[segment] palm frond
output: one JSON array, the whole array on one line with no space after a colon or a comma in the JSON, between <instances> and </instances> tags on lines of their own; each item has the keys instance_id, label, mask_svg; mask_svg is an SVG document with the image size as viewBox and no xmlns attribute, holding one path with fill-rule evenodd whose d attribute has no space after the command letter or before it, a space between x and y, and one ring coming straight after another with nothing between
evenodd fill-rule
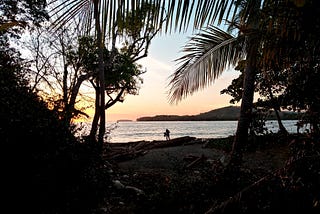
<instances>
[{"instance_id":1,"label":"palm frond","mask_svg":"<svg viewBox=\"0 0 320 214\"><path fill-rule=\"evenodd\" d=\"M125 0L49 0L49 5L52 9L48 12L51 17L54 15L59 17L53 21L53 27L58 28L63 25L67 25L73 18L81 16L87 27L92 27L87 25L93 21L93 4L98 2L101 24L104 34L111 32L113 27L117 20L122 21L121 19L127 16L132 11L140 9L146 4L152 4L156 10L151 11L149 15L153 17L153 23L150 23L157 29L161 28L163 31L168 32L173 30L178 31L185 31L189 27L190 21L193 22L193 28L196 29L212 24L217 21L218 25L223 20L233 17L237 10L237 5L234 4L235 0L211 0L209 1L203 0L133 0ZM163 20L167 20L164 24ZM163 24L165 25L163 29Z\"/></svg>"},{"instance_id":2,"label":"palm frond","mask_svg":"<svg viewBox=\"0 0 320 214\"><path fill-rule=\"evenodd\" d=\"M237 62L245 57L244 39L240 36L236 38L229 34L213 26L210 26L200 33L191 38L188 44L186 44L182 51L186 53L186 54L176 60L180 66L169 78L171 79L169 83L170 88L169 91L169 99L170 103L177 103L189 95L212 84L221 74L225 70L231 65L235 66Z\"/></svg>"},{"instance_id":3,"label":"palm frond","mask_svg":"<svg viewBox=\"0 0 320 214\"><path fill-rule=\"evenodd\" d=\"M93 17L93 5L92 1L88 0L64 0L60 1L56 0L52 0L48 5L49 7L49 16L54 19L52 20L51 29L54 31L60 28L69 24L72 20L76 18L80 18L82 21L82 26L85 26L83 31L87 31L86 27L87 28L92 28L91 24Z\"/></svg>"}]
</instances>

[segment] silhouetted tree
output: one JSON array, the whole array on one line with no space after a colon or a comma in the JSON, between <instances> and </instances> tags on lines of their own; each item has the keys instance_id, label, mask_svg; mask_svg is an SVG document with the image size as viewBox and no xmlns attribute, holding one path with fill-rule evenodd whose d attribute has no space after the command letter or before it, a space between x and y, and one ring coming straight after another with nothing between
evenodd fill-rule
<instances>
[{"instance_id":1,"label":"silhouetted tree","mask_svg":"<svg viewBox=\"0 0 320 214\"><path fill-rule=\"evenodd\" d=\"M111 42L111 60L113 57L115 48L116 38L121 34L126 34L133 39L133 43L128 46L133 49L126 52L137 53L135 57L141 58L146 56L148 47L153 36L153 33L158 31L159 27L163 22L163 16L158 20L156 20L157 15L159 15L158 5L154 5L147 2L143 2L136 4L133 1L131 7L127 7L127 1L72 1L64 0L56 4L50 12L51 16L58 14L58 18L53 22L53 28L56 29L67 23L74 18L81 18L84 32L91 33L91 27L94 26L96 38L96 44L99 51L99 78L95 81L96 89L96 97L95 112L92 124L91 138L93 139L96 134L99 125L98 141L100 145L102 144L105 131L105 81L104 69L112 67L112 61L104 62L103 50L107 39ZM138 56L146 49L144 56ZM126 12L122 12L118 9L123 8ZM144 32L141 37L140 32Z\"/></svg>"},{"instance_id":2,"label":"silhouetted tree","mask_svg":"<svg viewBox=\"0 0 320 214\"><path fill-rule=\"evenodd\" d=\"M280 104L275 94L280 95L284 88L283 82L286 77L285 77L281 71L277 72L269 71L267 76L265 71L263 74L260 70L257 74L255 84L255 92L259 93L260 97L254 105L255 108L263 108L266 110L272 109L276 116L277 122L278 120L279 130L281 133L286 134L287 132L286 128L283 125L279 114L280 108ZM239 70L240 74L238 78L234 79L230 85L225 89L221 90L221 94L229 94L232 98L229 102L233 104L240 101L242 97L243 85L243 73L245 66L245 60L240 62L235 68L235 70ZM251 119L254 120L254 118Z\"/></svg>"},{"instance_id":3,"label":"silhouetted tree","mask_svg":"<svg viewBox=\"0 0 320 214\"><path fill-rule=\"evenodd\" d=\"M55 109L59 114L59 118L64 121L67 127L71 126L71 120L82 116L89 117L85 112L84 114L85 106L84 108L85 100L91 100L82 93L80 89L84 82L95 76L94 71L89 71L82 68L80 63L87 53L84 49L79 47L84 44L80 44L81 40L79 39L81 35L75 26L69 26L69 28L60 30L53 33L48 33L48 29L46 28L41 29L39 28L30 35L30 41L26 43L26 48L29 52L28 56L32 63L32 70L29 77L31 85L33 91L37 92L48 104L51 109ZM77 107L77 103L81 100L82 106Z\"/></svg>"}]
</instances>

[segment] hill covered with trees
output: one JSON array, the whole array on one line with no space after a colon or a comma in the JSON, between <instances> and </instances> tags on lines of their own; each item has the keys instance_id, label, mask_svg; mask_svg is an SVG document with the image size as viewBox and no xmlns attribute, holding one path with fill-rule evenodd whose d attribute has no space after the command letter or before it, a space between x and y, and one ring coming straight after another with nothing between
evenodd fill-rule
<instances>
[{"instance_id":1,"label":"hill covered with trees","mask_svg":"<svg viewBox=\"0 0 320 214\"><path fill-rule=\"evenodd\" d=\"M183 116L175 115L158 115L154 116L142 117L138 118L137 121L213 121L234 120L238 120L240 113L240 107L236 106L226 106L228 107L224 107L216 109L206 112L195 115L181 115ZM282 120L289 120L296 119L298 118L298 114L294 112L287 111L283 111L279 113ZM276 118L274 112L271 112L266 116L268 120L275 120Z\"/></svg>"}]
</instances>

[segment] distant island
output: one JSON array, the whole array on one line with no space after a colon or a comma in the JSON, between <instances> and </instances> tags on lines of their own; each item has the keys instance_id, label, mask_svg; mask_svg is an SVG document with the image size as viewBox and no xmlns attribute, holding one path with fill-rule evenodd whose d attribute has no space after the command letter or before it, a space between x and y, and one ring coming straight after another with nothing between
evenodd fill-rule
<instances>
[{"instance_id":1,"label":"distant island","mask_svg":"<svg viewBox=\"0 0 320 214\"><path fill-rule=\"evenodd\" d=\"M236 106L226 106L228 107L224 107L209 111L210 112L201 113L197 115L185 115L181 116L177 115L160 115L143 117L137 118L137 121L234 121L238 120L240 113L240 107ZM281 111L279 113L282 120L294 120L298 118L298 114L294 112L286 111ZM276 118L275 114L273 112L268 118L268 120L275 120Z\"/></svg>"},{"instance_id":2,"label":"distant island","mask_svg":"<svg viewBox=\"0 0 320 214\"><path fill-rule=\"evenodd\" d=\"M132 120L128 119L119 119L121 120L117 120L117 122L134 122Z\"/></svg>"}]
</instances>

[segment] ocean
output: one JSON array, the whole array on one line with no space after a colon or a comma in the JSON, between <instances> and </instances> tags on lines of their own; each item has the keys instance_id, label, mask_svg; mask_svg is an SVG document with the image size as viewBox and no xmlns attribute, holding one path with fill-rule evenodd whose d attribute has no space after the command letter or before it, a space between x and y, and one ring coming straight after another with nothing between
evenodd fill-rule
<instances>
[{"instance_id":1,"label":"ocean","mask_svg":"<svg viewBox=\"0 0 320 214\"><path fill-rule=\"evenodd\" d=\"M126 122L108 123L107 126L109 130L108 138L108 142L115 143L123 143L128 142L145 140L149 141L156 140L165 140L164 133L166 129L170 129L170 135L171 139L174 138L186 136L191 136L199 138L216 138L227 137L235 134L237 125L237 121L149 121L147 122L143 121L137 122ZM288 132L293 133L297 132L296 120L285 120L282 121ZM270 120L272 121L267 121L266 127L267 127L269 131L276 132L278 131L278 125L277 121Z\"/></svg>"}]
</instances>

